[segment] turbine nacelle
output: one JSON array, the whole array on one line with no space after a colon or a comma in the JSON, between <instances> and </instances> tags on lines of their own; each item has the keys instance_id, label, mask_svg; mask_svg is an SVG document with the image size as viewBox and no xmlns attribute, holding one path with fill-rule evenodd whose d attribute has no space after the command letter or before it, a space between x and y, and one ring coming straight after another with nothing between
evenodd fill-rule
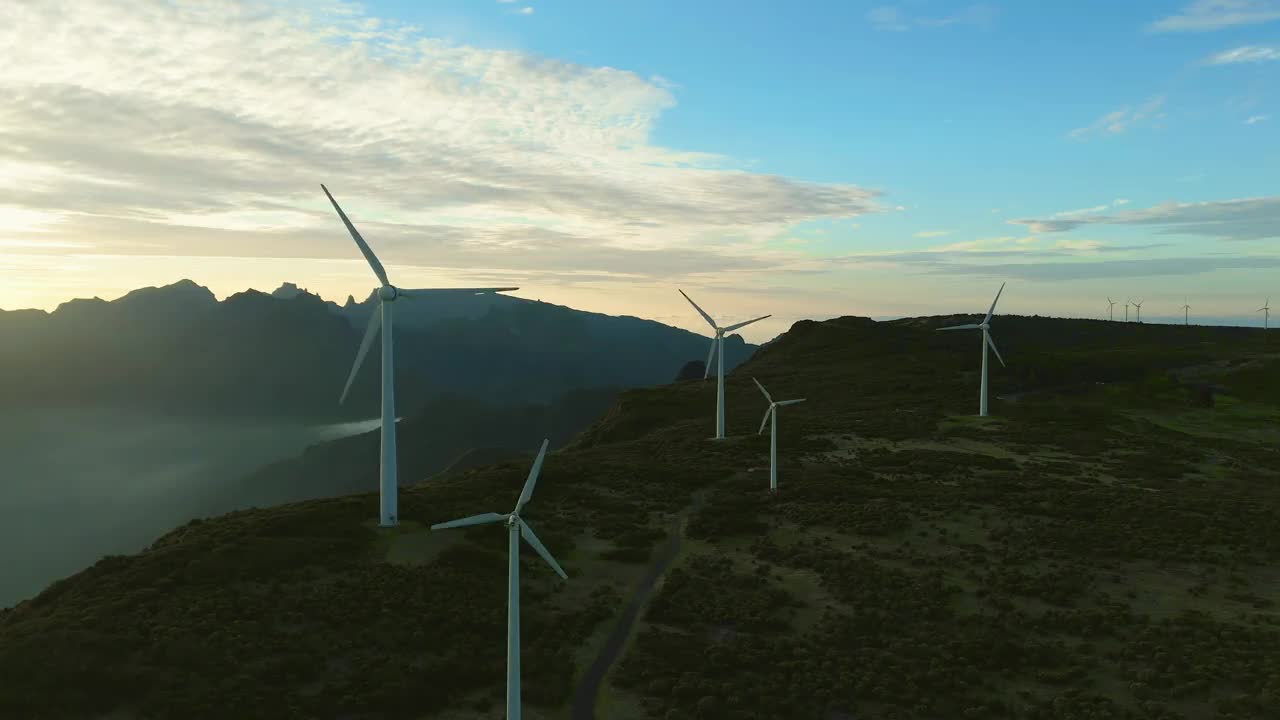
<instances>
[{"instance_id":1,"label":"turbine nacelle","mask_svg":"<svg viewBox=\"0 0 1280 720\"><path fill-rule=\"evenodd\" d=\"M380 301L385 302L390 302L395 300L399 295L397 288L391 285L385 285L377 289L377 294Z\"/></svg>"}]
</instances>

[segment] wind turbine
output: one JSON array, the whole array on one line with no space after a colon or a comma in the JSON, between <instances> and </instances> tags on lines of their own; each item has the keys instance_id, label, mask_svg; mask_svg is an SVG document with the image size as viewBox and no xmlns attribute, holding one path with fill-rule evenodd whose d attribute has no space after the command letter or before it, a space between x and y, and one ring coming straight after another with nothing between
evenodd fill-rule
<instances>
[{"instance_id":1,"label":"wind turbine","mask_svg":"<svg viewBox=\"0 0 1280 720\"><path fill-rule=\"evenodd\" d=\"M1184 326L1189 326L1189 310L1190 306L1187 303L1187 299L1188 298L1184 297L1184 304L1181 309L1184 309Z\"/></svg>"},{"instance_id":2,"label":"wind turbine","mask_svg":"<svg viewBox=\"0 0 1280 720\"><path fill-rule=\"evenodd\" d=\"M772 316L767 315L725 327L719 327L714 320L685 294L682 290L678 290L716 332L713 339L705 365L704 380L709 376L710 364L713 355L718 356L717 379L716 434L715 439L724 439L724 334Z\"/></svg>"},{"instance_id":3,"label":"wind turbine","mask_svg":"<svg viewBox=\"0 0 1280 720\"><path fill-rule=\"evenodd\" d=\"M758 434L762 433L766 423L772 418L770 454L770 493L776 493L777 487L777 415L776 408L805 402L805 398L780 401L774 401L765 388L753 376L753 380L770 404L763 418Z\"/></svg>"},{"instance_id":4,"label":"wind turbine","mask_svg":"<svg viewBox=\"0 0 1280 720\"><path fill-rule=\"evenodd\" d=\"M988 373L987 352L988 346L1004 367L1005 364L990 336L989 329L994 309L1006 283L1003 283L982 323L954 326L939 328L940 331L947 330L981 329L982 333L982 352L980 402L980 416L988 416Z\"/></svg>"},{"instance_id":5,"label":"wind turbine","mask_svg":"<svg viewBox=\"0 0 1280 720\"><path fill-rule=\"evenodd\" d=\"M380 282L377 292L379 306L372 314L338 404L343 403L379 328L382 332L381 355L381 440L379 485L380 493L380 526L389 527L397 525L398 487L396 465L397 459L395 430L393 316L394 303L401 299L414 299L426 295L469 293L478 295L519 289L514 287L496 288L460 288L403 290L391 285L381 263L324 185L323 190Z\"/></svg>"},{"instance_id":6,"label":"wind turbine","mask_svg":"<svg viewBox=\"0 0 1280 720\"><path fill-rule=\"evenodd\" d=\"M1114 305L1117 303L1109 298L1111 297L1108 296L1107 300L1109 304L1109 319L1114 322Z\"/></svg>"},{"instance_id":7,"label":"wind turbine","mask_svg":"<svg viewBox=\"0 0 1280 720\"><path fill-rule=\"evenodd\" d=\"M1264 306L1258 309L1258 311L1264 312L1264 330L1269 328L1269 297L1268 297Z\"/></svg>"},{"instance_id":8,"label":"wind turbine","mask_svg":"<svg viewBox=\"0 0 1280 720\"><path fill-rule=\"evenodd\" d=\"M1136 322L1141 323L1140 317L1140 313L1142 302L1140 301L1133 301L1137 311Z\"/></svg>"},{"instance_id":9,"label":"wind turbine","mask_svg":"<svg viewBox=\"0 0 1280 720\"><path fill-rule=\"evenodd\" d=\"M1125 320L1127 323L1128 319L1128 312L1130 304L1130 302L1126 300L1125 307Z\"/></svg>"},{"instance_id":10,"label":"wind turbine","mask_svg":"<svg viewBox=\"0 0 1280 720\"><path fill-rule=\"evenodd\" d=\"M531 496L550 441L545 438L513 511L506 515L491 512L442 523L431 525L431 531L504 521L507 525L509 538L509 579L506 720L517 720L521 719L519 580L519 541L521 537L542 557L561 578L567 580L567 575L519 514Z\"/></svg>"}]
</instances>

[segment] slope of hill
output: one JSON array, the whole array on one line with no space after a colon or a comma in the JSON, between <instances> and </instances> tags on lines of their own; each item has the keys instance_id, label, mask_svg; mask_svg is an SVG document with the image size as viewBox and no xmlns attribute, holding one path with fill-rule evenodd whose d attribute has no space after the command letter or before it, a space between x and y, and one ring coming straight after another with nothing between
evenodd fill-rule
<instances>
[{"instance_id":1,"label":"slope of hill","mask_svg":"<svg viewBox=\"0 0 1280 720\"><path fill-rule=\"evenodd\" d=\"M209 290L186 280L165 287L138 289L116 300L73 300L48 313L29 311L0 313L0 402L10 407L113 406L194 414L299 416L317 420L364 418L379 413L379 345L375 344L343 407L336 403L374 303L370 300L338 306L287 283L270 295L250 290L218 302ZM400 412L412 415L428 397L446 391L495 402L552 402L565 393L579 388L644 386L666 382L683 363L705 355L709 339L687 331L636 318L606 316L518 298L464 295L456 297L434 296L403 303L397 314L397 399ZM726 343L726 365L733 368L755 349L734 335Z\"/></svg>"},{"instance_id":2,"label":"slope of hill","mask_svg":"<svg viewBox=\"0 0 1280 720\"><path fill-rule=\"evenodd\" d=\"M454 393L431 398L418 414L397 422L398 474L404 484L412 484L449 469L463 460L461 466L476 465L476 458L521 455L548 437L554 450L561 446L606 411L620 392L614 388L594 388L570 392L550 403L490 403ZM246 505L267 506L289 501L364 492L377 487L381 431L373 431L313 445L300 456L268 465L237 482L230 483L220 491Z\"/></svg>"},{"instance_id":3,"label":"slope of hill","mask_svg":"<svg viewBox=\"0 0 1280 720\"><path fill-rule=\"evenodd\" d=\"M820 323L799 322L726 380L728 440L712 442L714 383L695 380L623 393L606 415L548 460L525 516L571 576L563 583L530 554L522 571L524 701L530 719L567 717L575 688L648 568L649 556L673 534L685 539L595 700L597 718L1270 718L1280 703L1280 406L1259 387L1274 387L1280 343L1259 333L1095 326L1082 321L1000 317L995 336L1010 367L992 374L994 417L976 419L978 346L974 338L931 332L947 318L882 323L847 317ZM527 459L452 473L403 493L399 529L376 529L376 495L368 494L237 513L179 528L136 556L109 558L0 616L0 717L188 717L499 718L504 677L506 560L502 533L490 526L431 534L431 522L511 507L527 469ZM765 408L752 375L776 395L809 398L780 417L780 494L767 494L768 438L753 433ZM1227 391L1199 408L1178 377L1208 377ZM1122 379L1092 380L1117 358L1146 358Z\"/></svg>"}]
</instances>

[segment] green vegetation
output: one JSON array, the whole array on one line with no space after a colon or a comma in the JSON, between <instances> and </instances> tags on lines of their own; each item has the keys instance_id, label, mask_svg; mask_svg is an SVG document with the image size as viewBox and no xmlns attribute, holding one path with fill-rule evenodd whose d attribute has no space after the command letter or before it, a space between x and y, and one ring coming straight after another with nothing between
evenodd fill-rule
<instances>
[{"instance_id":1,"label":"green vegetation","mask_svg":"<svg viewBox=\"0 0 1280 720\"><path fill-rule=\"evenodd\" d=\"M993 371L993 418L975 418L977 345L933 330L951 317L878 324L858 317L797 324L726 381L729 440L712 442L714 383L695 381L624 393L612 411L546 463L529 521L571 575L564 584L530 555L522 572L525 701L530 718L566 718L574 686L695 491L707 497L687 522L685 547L659 586L605 689L620 718L1132 718L1137 719L1272 718L1280 704L1280 419L1274 353L1258 332L1002 317L1000 343L1010 369ZM524 461L460 470L402 495L402 527L388 532L373 527L377 498L367 495L238 513L181 527L138 556L108 558L0 617L0 717L87 717L121 709L140 717L500 717L505 665L505 550L502 533L485 526L434 535L423 529L432 522L511 505L528 466ZM776 392L810 399L780 425L780 493L768 495L768 436L753 435L764 407L750 375ZM1225 388L1210 408L1195 403L1183 384L1194 381Z\"/></svg>"}]
</instances>

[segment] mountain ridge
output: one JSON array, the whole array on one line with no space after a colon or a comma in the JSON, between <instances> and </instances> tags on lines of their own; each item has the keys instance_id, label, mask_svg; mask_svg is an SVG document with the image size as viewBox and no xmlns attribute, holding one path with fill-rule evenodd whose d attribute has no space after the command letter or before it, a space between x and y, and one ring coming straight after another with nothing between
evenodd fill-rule
<instances>
[{"instance_id":1,"label":"mountain ridge","mask_svg":"<svg viewBox=\"0 0 1280 720\"><path fill-rule=\"evenodd\" d=\"M370 300L341 306L287 282L269 294L251 288L218 301L208 289L187 279L167 286L137 289L116 300L71 300L51 313L0 313L0 333L8 340L0 350L0 400L11 406L117 404L175 412L262 415L295 415L321 420L369 417L378 413L378 345L373 346L344 406L336 401L373 307ZM412 414L431 394L447 390L462 391L481 400L551 401L577 387L641 386L667 381L681 364L704 353L708 338L652 321L603 315L508 296L434 296L397 304L397 398L400 408ZM727 342L726 363L732 367L755 349L738 337ZM519 337L519 330L537 326L547 337ZM503 381L515 367L522 370L521 382Z\"/></svg>"}]
</instances>

